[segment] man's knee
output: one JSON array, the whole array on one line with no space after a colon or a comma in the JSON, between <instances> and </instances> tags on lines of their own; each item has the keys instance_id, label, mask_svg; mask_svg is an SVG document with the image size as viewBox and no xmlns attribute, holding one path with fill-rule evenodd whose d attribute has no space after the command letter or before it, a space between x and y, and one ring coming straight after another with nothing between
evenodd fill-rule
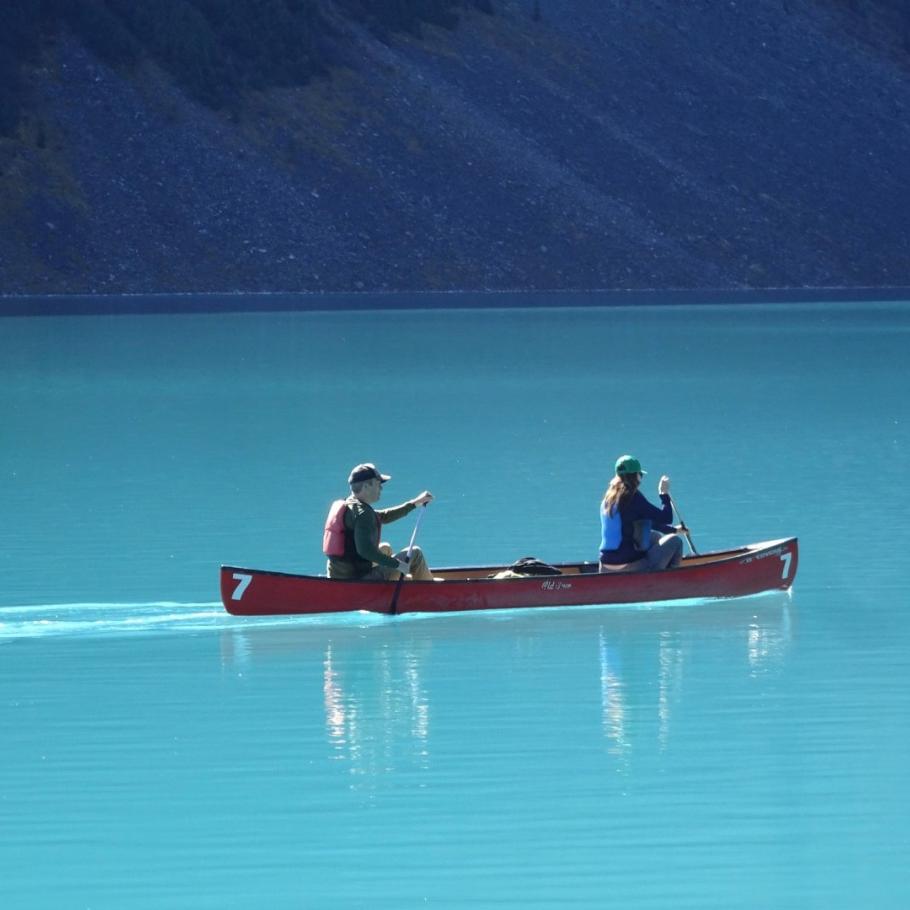
<instances>
[{"instance_id":1,"label":"man's knee","mask_svg":"<svg viewBox=\"0 0 910 910\"><path fill-rule=\"evenodd\" d=\"M425 558L420 547L414 546L411 550L409 564L412 569L425 565Z\"/></svg>"},{"instance_id":2,"label":"man's knee","mask_svg":"<svg viewBox=\"0 0 910 910\"><path fill-rule=\"evenodd\" d=\"M409 563L409 575L413 578L421 580L428 580L431 575L426 559L422 551L418 546L414 546L411 551ZM406 551L397 558L405 559Z\"/></svg>"}]
</instances>

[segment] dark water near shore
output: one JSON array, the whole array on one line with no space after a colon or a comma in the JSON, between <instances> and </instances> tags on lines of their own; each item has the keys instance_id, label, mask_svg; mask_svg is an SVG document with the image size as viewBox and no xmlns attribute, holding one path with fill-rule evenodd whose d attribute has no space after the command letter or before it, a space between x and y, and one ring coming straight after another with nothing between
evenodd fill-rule
<instances>
[{"instance_id":1,"label":"dark water near shore","mask_svg":"<svg viewBox=\"0 0 910 910\"><path fill-rule=\"evenodd\" d=\"M0 903L12 907L364 907L461 906L902 907L906 904L909 619L906 575L908 426L906 351L910 335L910 306L833 305L250 314L9 319L0 322L0 571L0 710L5 772L0 781ZM222 561L292 571L319 571L322 518L353 463L370 459L390 474L389 504L430 488L438 497L421 524L421 543L434 564L595 558L598 502L616 456L628 450L644 461L650 488L664 471L701 551L793 534L801 537L800 573L792 594L680 607L604 608L437 617L342 617L246 621L227 617L217 599L217 567ZM390 537L404 545L412 528L406 519Z\"/></svg>"}]
</instances>

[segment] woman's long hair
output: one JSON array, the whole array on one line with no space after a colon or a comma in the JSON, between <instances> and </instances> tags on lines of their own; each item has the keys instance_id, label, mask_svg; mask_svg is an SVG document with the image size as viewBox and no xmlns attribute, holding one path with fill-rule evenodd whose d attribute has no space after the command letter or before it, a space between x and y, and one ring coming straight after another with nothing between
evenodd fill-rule
<instances>
[{"instance_id":1,"label":"woman's long hair","mask_svg":"<svg viewBox=\"0 0 910 910\"><path fill-rule=\"evenodd\" d=\"M639 474L614 475L605 493L603 504L609 515L613 515L617 509L620 509L627 499L633 495L639 487L641 479Z\"/></svg>"}]
</instances>

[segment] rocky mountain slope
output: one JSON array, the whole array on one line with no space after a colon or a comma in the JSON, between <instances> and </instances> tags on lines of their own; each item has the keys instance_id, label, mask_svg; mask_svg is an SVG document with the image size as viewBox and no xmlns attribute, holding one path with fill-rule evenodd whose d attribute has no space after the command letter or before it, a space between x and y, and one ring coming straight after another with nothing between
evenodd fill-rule
<instances>
[{"instance_id":1,"label":"rocky mountain slope","mask_svg":"<svg viewBox=\"0 0 910 910\"><path fill-rule=\"evenodd\" d=\"M871 42L850 6L806 0L661 0L632 4L617 0L524 0L493 3L494 15L464 9L457 27L380 37L340 14L334 23L342 64L305 85L246 93L230 113L195 103L150 62L131 72L114 71L66 33L50 44L29 77L34 102L15 136L0 140L0 294L244 291L303 291L598 288L736 288L910 286L910 61L899 40Z\"/></svg>"}]
</instances>

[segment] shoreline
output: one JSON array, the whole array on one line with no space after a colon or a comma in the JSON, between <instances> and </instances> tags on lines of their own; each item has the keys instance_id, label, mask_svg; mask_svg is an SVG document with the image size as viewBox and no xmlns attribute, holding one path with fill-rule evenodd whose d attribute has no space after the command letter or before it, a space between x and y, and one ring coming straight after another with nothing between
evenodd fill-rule
<instances>
[{"instance_id":1,"label":"shoreline","mask_svg":"<svg viewBox=\"0 0 910 910\"><path fill-rule=\"evenodd\" d=\"M31 316L184 314L305 311L318 312L378 310L467 309L725 305L756 304L910 302L910 287L837 287L742 289L683 289L511 290L332 292L206 292L107 294L0 295L0 317Z\"/></svg>"}]
</instances>

